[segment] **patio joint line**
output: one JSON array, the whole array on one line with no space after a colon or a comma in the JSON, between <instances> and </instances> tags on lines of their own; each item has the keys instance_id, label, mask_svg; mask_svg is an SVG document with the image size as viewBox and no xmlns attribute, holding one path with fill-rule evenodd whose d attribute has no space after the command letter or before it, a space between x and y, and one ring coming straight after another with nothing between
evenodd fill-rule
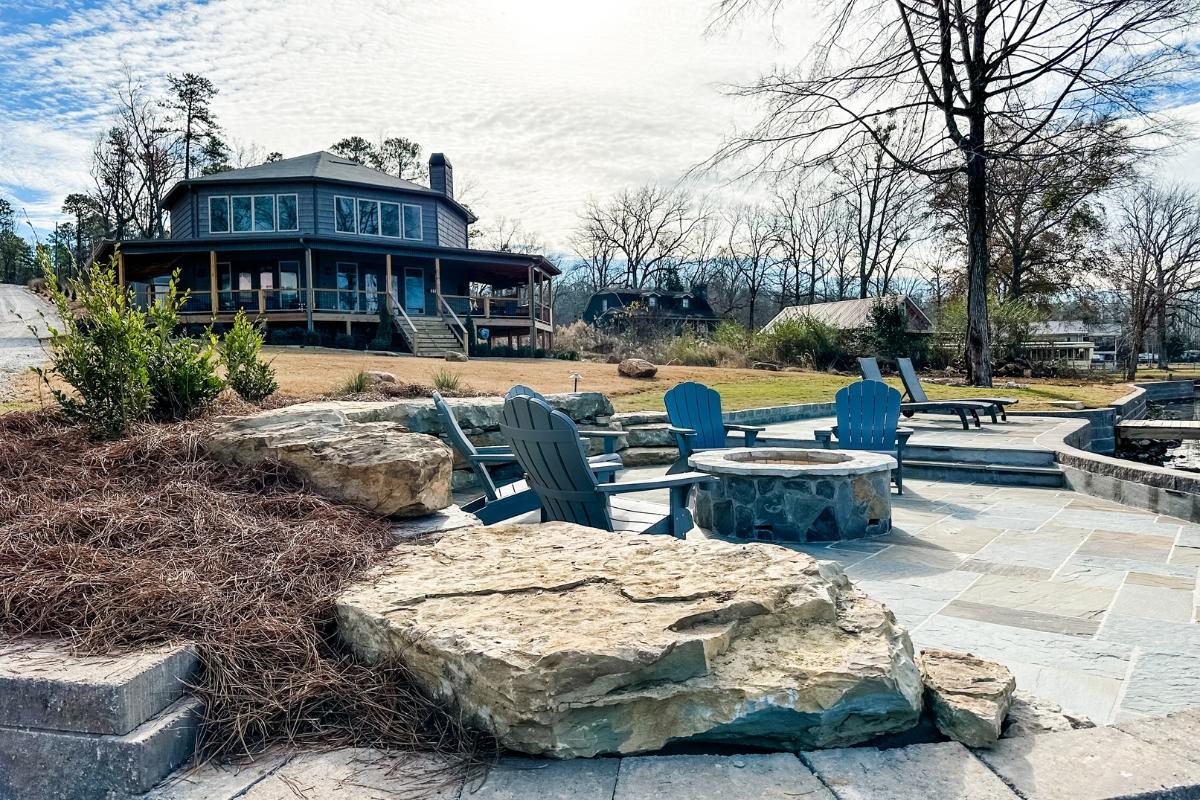
<instances>
[{"instance_id":1,"label":"patio joint line","mask_svg":"<svg viewBox=\"0 0 1200 800\"><path fill-rule=\"evenodd\" d=\"M1142 651L1141 647L1134 645L1131 650L1130 657L1125 676L1122 680L1117 695L1114 699L1113 707L1107 724L1115 724L1118 718L1124 702L1128 689L1129 685L1132 680L1135 666Z\"/></svg>"},{"instance_id":2,"label":"patio joint line","mask_svg":"<svg viewBox=\"0 0 1200 800\"><path fill-rule=\"evenodd\" d=\"M1062 568L1074 558L1083 544L1087 542L1090 538L1098 529L1094 528L1090 528L1085 536L1051 574L1049 580L1053 581L1059 574ZM1125 570L1125 576L1122 580L1122 586L1128 575L1128 570ZM1114 603L1115 601L1116 593L1114 593ZM1107 620L1107 611L1105 618ZM1112 604L1110 602L1110 610Z\"/></svg>"}]
</instances>

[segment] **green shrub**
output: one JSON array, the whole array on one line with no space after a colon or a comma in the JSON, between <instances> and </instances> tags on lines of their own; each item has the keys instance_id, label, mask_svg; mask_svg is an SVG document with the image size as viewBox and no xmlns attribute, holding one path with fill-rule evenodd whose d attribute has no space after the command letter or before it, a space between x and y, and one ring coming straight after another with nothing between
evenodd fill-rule
<instances>
[{"instance_id":1,"label":"green shrub","mask_svg":"<svg viewBox=\"0 0 1200 800\"><path fill-rule=\"evenodd\" d=\"M355 339L351 334L343 333L338 333L334 339L334 347L340 349L355 349Z\"/></svg>"},{"instance_id":2,"label":"green shrub","mask_svg":"<svg viewBox=\"0 0 1200 800\"><path fill-rule=\"evenodd\" d=\"M173 277L161 302L152 306L147 313L149 323L148 354L147 363L152 401L149 413L152 418L159 421L171 421L190 418L218 396L224 385L217 373L217 360L211 336L202 341L186 337L176 337L174 333L179 323L178 310L186 301L188 294L178 296L176 287L177 273Z\"/></svg>"},{"instance_id":3,"label":"green shrub","mask_svg":"<svg viewBox=\"0 0 1200 800\"><path fill-rule=\"evenodd\" d=\"M710 343L700 338L689 328L684 328L679 334L668 342L663 352L663 360L689 366L719 366L719 360Z\"/></svg>"},{"instance_id":4,"label":"green shrub","mask_svg":"<svg viewBox=\"0 0 1200 800\"><path fill-rule=\"evenodd\" d=\"M51 270L47 270L47 287L63 327L49 326L50 368L36 370L49 387L51 375L56 375L73 388L76 394L70 395L51 386L50 390L68 419L85 427L92 438L119 438L132 422L147 418L152 401L148 359L152 347L144 313L135 307L132 290L118 285L114 263L105 266L93 264L79 277L60 285ZM77 315L71 296L82 312Z\"/></svg>"},{"instance_id":5,"label":"green shrub","mask_svg":"<svg viewBox=\"0 0 1200 800\"><path fill-rule=\"evenodd\" d=\"M321 336L318 330L306 330L303 331L302 337L300 342L302 346L311 346L316 347L321 345Z\"/></svg>"},{"instance_id":6,"label":"green shrub","mask_svg":"<svg viewBox=\"0 0 1200 800\"><path fill-rule=\"evenodd\" d=\"M873 305L869 317L869 328L863 333L860 349L864 351L863 355L883 356L888 358L911 357L919 364L923 363L926 347L923 337L909 332L907 311L903 302L892 299L878 298Z\"/></svg>"},{"instance_id":7,"label":"green shrub","mask_svg":"<svg viewBox=\"0 0 1200 800\"><path fill-rule=\"evenodd\" d=\"M249 320L243 311L239 310L231 327L218 342L217 348L226 370L228 384L244 399L251 402L259 402L272 394L278 388L273 369L258 357L263 341L261 326Z\"/></svg>"},{"instance_id":8,"label":"green shrub","mask_svg":"<svg viewBox=\"0 0 1200 800\"><path fill-rule=\"evenodd\" d=\"M462 383L460 375L447 369L439 369L433 373L432 380L434 388L440 392L452 392L460 390Z\"/></svg>"},{"instance_id":9,"label":"green shrub","mask_svg":"<svg viewBox=\"0 0 1200 800\"><path fill-rule=\"evenodd\" d=\"M749 330L738 322L729 320L722 320L711 334L711 339L714 344L736 350L741 349L750 350L759 334Z\"/></svg>"},{"instance_id":10,"label":"green shrub","mask_svg":"<svg viewBox=\"0 0 1200 800\"><path fill-rule=\"evenodd\" d=\"M580 355L578 351L572 350L560 350L554 353L555 359L570 361L580 361Z\"/></svg>"},{"instance_id":11,"label":"green shrub","mask_svg":"<svg viewBox=\"0 0 1200 800\"><path fill-rule=\"evenodd\" d=\"M1020 356L1023 344L1027 342L1032 325L1047 320L1048 315L1036 305L1024 300L1007 300L991 298L988 305L990 344L990 356L993 361L1003 363ZM966 299L955 299L944 304L937 322L936 335L939 360L954 362L960 360L965 348L967 329Z\"/></svg>"},{"instance_id":12,"label":"green shrub","mask_svg":"<svg viewBox=\"0 0 1200 800\"><path fill-rule=\"evenodd\" d=\"M777 322L768 332L758 335L753 352L762 359L790 365L813 367L817 369L827 369L835 365L844 354L840 331L812 317L806 315Z\"/></svg>"}]
</instances>

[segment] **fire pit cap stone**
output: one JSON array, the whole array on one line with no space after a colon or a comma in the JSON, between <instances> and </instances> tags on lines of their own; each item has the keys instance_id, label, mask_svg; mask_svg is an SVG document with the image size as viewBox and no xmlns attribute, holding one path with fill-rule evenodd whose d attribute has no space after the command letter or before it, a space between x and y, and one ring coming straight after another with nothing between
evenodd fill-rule
<instances>
[{"instance_id":1,"label":"fire pit cap stone","mask_svg":"<svg viewBox=\"0 0 1200 800\"><path fill-rule=\"evenodd\" d=\"M777 477L792 478L805 477L850 476L872 473L897 467L895 459L885 454L865 451L766 447L762 448L738 448L704 451L690 456L689 464L693 470L716 475Z\"/></svg>"}]
</instances>

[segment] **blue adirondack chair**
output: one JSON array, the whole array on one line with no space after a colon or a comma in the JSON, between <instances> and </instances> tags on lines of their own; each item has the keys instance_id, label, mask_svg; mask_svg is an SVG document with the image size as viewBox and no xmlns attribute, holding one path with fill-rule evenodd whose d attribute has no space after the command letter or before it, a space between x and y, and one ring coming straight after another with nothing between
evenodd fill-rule
<instances>
[{"instance_id":1,"label":"blue adirondack chair","mask_svg":"<svg viewBox=\"0 0 1200 800\"><path fill-rule=\"evenodd\" d=\"M868 451L887 454L895 458L898 466L893 473L898 495L903 493L903 454L912 430L898 427L901 405L901 393L881 381L863 380L842 388L835 394L835 402L837 423L833 428L817 430L814 435L826 450L834 447L833 439L837 439L836 447L840 449Z\"/></svg>"},{"instance_id":2,"label":"blue adirondack chair","mask_svg":"<svg viewBox=\"0 0 1200 800\"><path fill-rule=\"evenodd\" d=\"M481 496L461 506L462 510L473 514L487 525L532 512L540 507L537 496L522 479L498 485L490 471L491 467L517 464L517 458L508 446L476 447L463 431L452 410L441 395L435 391L432 397L446 436L450 443L471 468L483 492ZM599 456L591 459L590 468L609 479L622 465L616 456Z\"/></svg>"},{"instance_id":3,"label":"blue adirondack chair","mask_svg":"<svg viewBox=\"0 0 1200 800\"><path fill-rule=\"evenodd\" d=\"M733 446L753 447L762 427L728 423L723 420L720 394L711 388L695 382L683 382L667 391L664 400L670 424L670 430L676 441L680 455L667 474L674 474L688 469L688 458L698 451L728 448L728 433L739 432L744 436L744 442Z\"/></svg>"},{"instance_id":4,"label":"blue adirondack chair","mask_svg":"<svg viewBox=\"0 0 1200 800\"><path fill-rule=\"evenodd\" d=\"M694 525L687 505L688 492L693 485L714 479L702 473L689 473L633 482L601 483L589 467L578 429L570 418L537 398L517 396L506 400L501 419L501 431L526 474L526 481L540 499L543 520L570 522L605 530L644 533L667 533L682 538ZM670 492L670 509L619 496L623 494L668 488Z\"/></svg>"},{"instance_id":5,"label":"blue adirondack chair","mask_svg":"<svg viewBox=\"0 0 1200 800\"><path fill-rule=\"evenodd\" d=\"M604 454L615 454L617 441L627 435L627 431L605 430L583 430L579 432L583 439L598 439L602 441ZM505 395L506 400L510 398L519 396L536 398L548 402L544 396L536 390L526 385L516 384Z\"/></svg>"},{"instance_id":6,"label":"blue adirondack chair","mask_svg":"<svg viewBox=\"0 0 1200 800\"><path fill-rule=\"evenodd\" d=\"M910 417L919 412L949 414L957 415L964 430L969 430L970 424L968 417L974 422L975 427L980 427L979 412L988 413L996 423L996 408L994 404L970 400L947 400L931 401L926 397L924 401L901 401L901 412L906 417ZM858 361L863 379L869 381L884 382L876 357L858 357Z\"/></svg>"}]
</instances>

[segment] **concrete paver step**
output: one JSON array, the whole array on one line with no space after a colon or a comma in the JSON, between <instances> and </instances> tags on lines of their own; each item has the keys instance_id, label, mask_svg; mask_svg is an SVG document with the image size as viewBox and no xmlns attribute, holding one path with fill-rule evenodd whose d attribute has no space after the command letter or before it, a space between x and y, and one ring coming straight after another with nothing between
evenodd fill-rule
<instances>
[{"instance_id":1,"label":"concrete paver step","mask_svg":"<svg viewBox=\"0 0 1200 800\"><path fill-rule=\"evenodd\" d=\"M95 800L126 797L147 791L192 757L200 727L201 706L198 700L183 698L127 734L108 735L0 726L0 800Z\"/></svg>"},{"instance_id":2,"label":"concrete paver step","mask_svg":"<svg viewBox=\"0 0 1200 800\"><path fill-rule=\"evenodd\" d=\"M1017 800L1018 796L962 745L956 742L944 742L884 750L866 747L806 752L801 756L839 800Z\"/></svg>"},{"instance_id":3,"label":"concrete paver step","mask_svg":"<svg viewBox=\"0 0 1200 800\"><path fill-rule=\"evenodd\" d=\"M36 728L99 734L126 734L180 698L186 691L186 684L195 674L199 664L194 649L188 646L170 646L118 655L78 656L58 641L23 639L0 646L0 726Z\"/></svg>"}]
</instances>

